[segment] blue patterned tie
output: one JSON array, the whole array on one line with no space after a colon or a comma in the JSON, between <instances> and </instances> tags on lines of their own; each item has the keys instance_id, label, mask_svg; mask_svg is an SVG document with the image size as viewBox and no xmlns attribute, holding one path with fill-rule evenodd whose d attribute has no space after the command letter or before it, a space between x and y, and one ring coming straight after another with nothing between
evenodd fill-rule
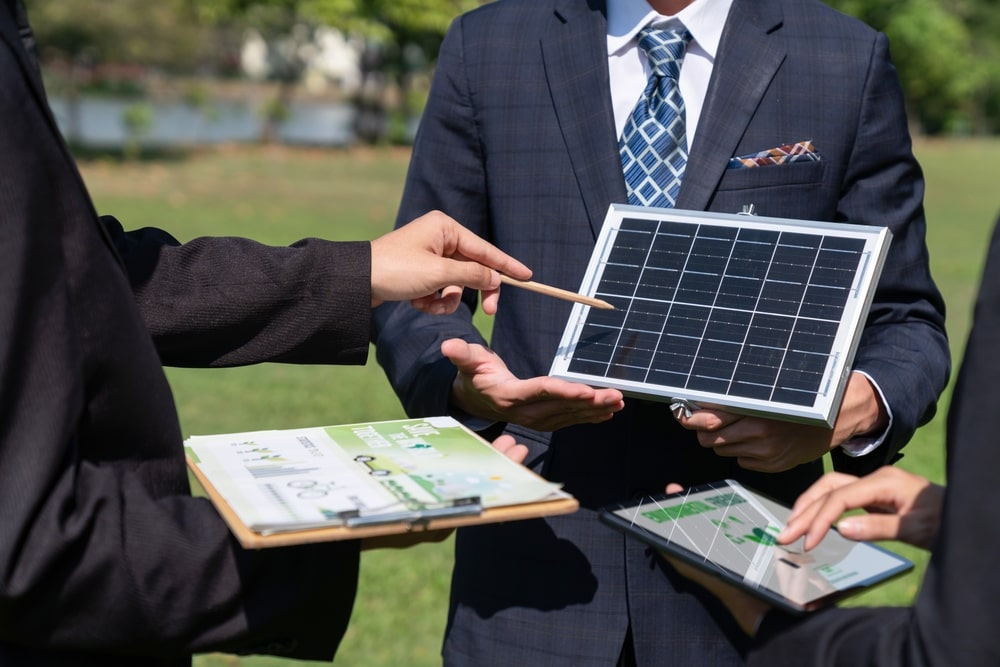
<instances>
[{"instance_id":1,"label":"blue patterned tie","mask_svg":"<svg viewBox=\"0 0 1000 667\"><path fill-rule=\"evenodd\" d=\"M687 147L684 104L678 85L679 69L691 35L683 26L664 28L647 27L639 32L639 46L647 55L651 68L649 80L642 96L628 119L619 142L623 169L630 203L641 206L674 207L687 161Z\"/></svg>"}]
</instances>

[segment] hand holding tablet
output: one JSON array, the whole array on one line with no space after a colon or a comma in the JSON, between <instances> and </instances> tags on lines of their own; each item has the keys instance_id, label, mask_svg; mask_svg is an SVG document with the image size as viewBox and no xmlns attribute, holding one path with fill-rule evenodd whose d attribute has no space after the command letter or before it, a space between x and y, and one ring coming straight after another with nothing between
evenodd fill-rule
<instances>
[{"instance_id":1,"label":"hand holding tablet","mask_svg":"<svg viewBox=\"0 0 1000 667\"><path fill-rule=\"evenodd\" d=\"M790 509L731 480L693 487L679 493L651 496L605 508L601 514L602 521L694 567L713 575L790 613L798 614L819 608L910 570L914 566L909 560L868 542L851 541L833 530L813 549L805 551L801 539L787 545L780 545L776 539L790 513Z\"/></svg>"}]
</instances>

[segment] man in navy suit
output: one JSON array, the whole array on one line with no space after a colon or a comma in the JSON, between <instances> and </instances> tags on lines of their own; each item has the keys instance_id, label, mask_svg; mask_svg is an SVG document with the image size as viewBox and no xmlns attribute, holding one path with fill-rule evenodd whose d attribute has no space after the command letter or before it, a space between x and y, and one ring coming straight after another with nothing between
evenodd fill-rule
<instances>
[{"instance_id":1,"label":"man in navy suit","mask_svg":"<svg viewBox=\"0 0 1000 667\"><path fill-rule=\"evenodd\" d=\"M921 170L913 158L901 93L884 36L814 0L506 0L481 7L455 20L442 46L432 90L421 122L398 220L439 208L532 267L537 281L577 290L610 202L628 202L619 144L627 118L646 85L649 67L636 36L647 23L681 24L691 35L680 69L688 155L675 208L735 213L750 203L763 216L889 226L894 237L835 426L829 430L702 409L677 423L665 404L623 399L619 392L545 378L568 317L570 305L520 290L505 290L489 344L472 324L474 294L455 315L435 320L390 304L374 312L377 356L410 415L452 414L487 434L508 431L530 447L529 465L576 496L584 509L572 516L459 531L444 657L446 664L502 665L738 664L741 634L715 600L681 578L654 553L597 523L595 509L637 494L661 491L669 480L688 485L731 476L789 502L820 476L827 451L839 469L864 473L894 460L915 429L931 417L950 368L941 298L928 272ZM809 159L761 166L757 154L790 145L809 146Z\"/></svg>"}]
</instances>

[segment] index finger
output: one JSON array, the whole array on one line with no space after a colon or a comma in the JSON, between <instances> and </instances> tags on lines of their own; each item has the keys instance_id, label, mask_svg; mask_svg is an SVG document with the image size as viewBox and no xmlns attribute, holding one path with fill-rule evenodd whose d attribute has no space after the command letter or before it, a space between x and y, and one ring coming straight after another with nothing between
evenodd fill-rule
<instances>
[{"instance_id":1,"label":"index finger","mask_svg":"<svg viewBox=\"0 0 1000 667\"><path fill-rule=\"evenodd\" d=\"M821 496L787 524L785 529L778 537L780 542L785 543L805 534L805 546L807 550L814 547L821 541L828 531L846 512L871 505L879 496L879 483L869 478L855 478L854 481L839 486ZM847 474L843 478L851 478Z\"/></svg>"},{"instance_id":2,"label":"index finger","mask_svg":"<svg viewBox=\"0 0 1000 667\"><path fill-rule=\"evenodd\" d=\"M805 508L793 519L789 520L776 538L779 544L790 544L805 535L804 549L809 550L823 538L833 524L842 514L844 510L837 508L829 503L829 497L823 497Z\"/></svg>"},{"instance_id":3,"label":"index finger","mask_svg":"<svg viewBox=\"0 0 1000 667\"><path fill-rule=\"evenodd\" d=\"M840 515L833 516L824 526L822 522L826 520L826 516L837 511L826 504L830 494L837 489L857 481L858 477L836 472L830 472L820 478L797 498L784 528L778 536L779 543L786 544L793 542L810 531L818 532L820 540L832 524ZM821 520L817 521L817 516L826 507L827 511Z\"/></svg>"},{"instance_id":4,"label":"index finger","mask_svg":"<svg viewBox=\"0 0 1000 667\"><path fill-rule=\"evenodd\" d=\"M458 259L465 259L477 262L512 277L523 280L531 279L532 271L524 264L460 225L456 225L452 230L455 235L451 244L452 256Z\"/></svg>"}]
</instances>

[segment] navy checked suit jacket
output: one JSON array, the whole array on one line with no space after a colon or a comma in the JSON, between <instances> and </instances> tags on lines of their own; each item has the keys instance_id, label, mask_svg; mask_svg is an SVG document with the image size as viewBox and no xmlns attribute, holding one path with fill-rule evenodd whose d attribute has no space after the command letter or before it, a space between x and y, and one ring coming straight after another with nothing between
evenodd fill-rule
<instances>
[{"instance_id":1,"label":"navy checked suit jacket","mask_svg":"<svg viewBox=\"0 0 1000 667\"><path fill-rule=\"evenodd\" d=\"M950 369L941 298L928 273L921 172L912 155L902 96L883 35L812 0L735 0L724 33L679 197L678 208L733 213L752 202L760 215L890 226L894 239L854 365L876 380L891 407L894 425L885 443L872 454L856 460L834 452L837 467L858 473L892 461L917 426L930 418ZM819 461L776 475L751 474L703 449L669 418L666 405L629 399L625 410L608 422L541 434L514 424L501 425L531 448L530 465L580 498L583 509L574 516L459 531L445 658L456 664L539 664L557 655L564 664L613 664L630 625L639 657L668 664L720 664L736 659L725 620L649 552L598 525L593 511L612 501L662 489L668 480L689 484L730 476L789 501L822 472ZM609 93L604 2L597 0L503 0L471 12L455 21L442 46L430 98L419 129L398 218L399 224L438 208L528 264L538 281L574 290L578 287L610 202L627 202ZM446 414L454 367L438 353L441 340L454 337L486 343L470 321L476 295L467 295L466 307L452 317L429 318L403 305L385 305L375 312L374 340L379 361L410 415ZM518 377L546 375L571 306L522 290L504 290L493 325L491 345ZM726 170L729 158L811 138L823 160L762 168Z\"/></svg>"}]
</instances>

